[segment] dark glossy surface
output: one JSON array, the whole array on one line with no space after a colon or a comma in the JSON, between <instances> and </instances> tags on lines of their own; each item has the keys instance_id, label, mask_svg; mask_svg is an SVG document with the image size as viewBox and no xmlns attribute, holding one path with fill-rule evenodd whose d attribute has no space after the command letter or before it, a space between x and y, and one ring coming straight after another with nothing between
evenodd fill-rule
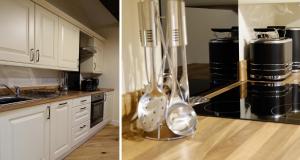
<instances>
[{"instance_id":1,"label":"dark glossy surface","mask_svg":"<svg viewBox=\"0 0 300 160\"><path fill-rule=\"evenodd\" d=\"M29 97L34 99L49 98L55 98L60 96L63 95L63 92L53 91L49 92L45 91L37 91L34 90L30 91L26 91L28 92L21 94L25 97Z\"/></svg>"},{"instance_id":2,"label":"dark glossy surface","mask_svg":"<svg viewBox=\"0 0 300 160\"><path fill-rule=\"evenodd\" d=\"M210 103L207 103L195 106L194 107L198 115L219 117L251 120L264 121L287 123L296 124L300 124L300 85L293 84L279 85L275 83L258 83L250 82L241 85L217 96L211 99Z\"/></svg>"},{"instance_id":3,"label":"dark glossy surface","mask_svg":"<svg viewBox=\"0 0 300 160\"><path fill-rule=\"evenodd\" d=\"M0 105L13 103L29 100L30 100L32 99L20 97L0 97Z\"/></svg>"},{"instance_id":4,"label":"dark glossy surface","mask_svg":"<svg viewBox=\"0 0 300 160\"><path fill-rule=\"evenodd\" d=\"M189 79L189 83L190 95L193 96L200 96L198 95L204 96L211 93L216 91L217 90L227 86L236 82L238 81L228 81L230 80L224 81L226 80L222 81L212 80L209 78L205 79Z\"/></svg>"}]
</instances>

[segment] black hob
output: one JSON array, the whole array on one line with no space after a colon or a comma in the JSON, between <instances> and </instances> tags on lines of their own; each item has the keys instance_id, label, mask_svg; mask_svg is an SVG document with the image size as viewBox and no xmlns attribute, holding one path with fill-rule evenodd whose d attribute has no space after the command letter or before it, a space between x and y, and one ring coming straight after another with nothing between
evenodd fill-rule
<instances>
[{"instance_id":1,"label":"black hob","mask_svg":"<svg viewBox=\"0 0 300 160\"><path fill-rule=\"evenodd\" d=\"M264 121L285 123L296 124L300 124L300 85L294 84L266 83L251 82L241 84L241 85L219 95L214 97L207 103L194 106L195 111L198 115L219 117L228 118L251 120Z\"/></svg>"}]
</instances>

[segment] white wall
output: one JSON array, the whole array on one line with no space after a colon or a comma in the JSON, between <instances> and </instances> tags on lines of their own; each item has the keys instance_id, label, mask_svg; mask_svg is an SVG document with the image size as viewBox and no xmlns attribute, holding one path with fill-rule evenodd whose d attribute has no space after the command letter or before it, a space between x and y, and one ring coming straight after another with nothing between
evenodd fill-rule
<instances>
[{"instance_id":1,"label":"white wall","mask_svg":"<svg viewBox=\"0 0 300 160\"><path fill-rule=\"evenodd\" d=\"M122 11L122 54L121 58L122 68L121 72L122 76L120 80L122 84L122 94L128 92L135 91L143 88L145 84L147 84L145 69L144 52L142 47L141 47L139 35L139 28L138 17L137 2L140 0L123 0ZM156 64L157 74L160 67L161 59L161 48L157 46L156 54L155 56L156 60L155 62Z\"/></svg>"},{"instance_id":2,"label":"white wall","mask_svg":"<svg viewBox=\"0 0 300 160\"><path fill-rule=\"evenodd\" d=\"M189 64L194 63L209 63L209 40L214 38L214 34L211 30L211 28L230 28L238 25L238 14L231 10L214 9L192 8L186 8L187 28L188 41L187 52L187 60Z\"/></svg>"},{"instance_id":3,"label":"white wall","mask_svg":"<svg viewBox=\"0 0 300 160\"><path fill-rule=\"evenodd\" d=\"M13 86L15 85L23 87L30 86L36 86L55 85L59 85L59 77L61 76L61 72L53 70L37 69L21 67L7 66L0 65L0 83L7 84L5 85Z\"/></svg>"},{"instance_id":4,"label":"white wall","mask_svg":"<svg viewBox=\"0 0 300 160\"><path fill-rule=\"evenodd\" d=\"M97 31L107 38L106 39L104 46L104 60L103 71L103 75L100 76L100 87L105 88L114 88L114 100L113 117L113 121L117 123L119 122L119 26L115 25L99 29Z\"/></svg>"},{"instance_id":5,"label":"white wall","mask_svg":"<svg viewBox=\"0 0 300 160\"><path fill-rule=\"evenodd\" d=\"M281 13L277 14L276 15L275 24L278 25L284 25L288 27L300 27L300 7L299 3L289 3L287 4L282 4L279 6L278 4L277 7L274 9Z\"/></svg>"},{"instance_id":6,"label":"white wall","mask_svg":"<svg viewBox=\"0 0 300 160\"><path fill-rule=\"evenodd\" d=\"M239 31L240 37L240 60L247 59L249 54L248 44L249 44L251 40L255 38L255 33L252 28L264 28L271 25L284 25L290 27L300 27L300 7L298 3L284 3L274 4L270 3L268 4L247 4L239 5L239 17L240 33Z\"/></svg>"}]
</instances>

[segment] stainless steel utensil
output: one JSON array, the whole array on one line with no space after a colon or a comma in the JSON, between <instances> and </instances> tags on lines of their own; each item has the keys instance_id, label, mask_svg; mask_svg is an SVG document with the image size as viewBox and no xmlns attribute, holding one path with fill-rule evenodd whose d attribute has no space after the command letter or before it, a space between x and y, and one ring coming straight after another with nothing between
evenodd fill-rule
<instances>
[{"instance_id":1,"label":"stainless steel utensil","mask_svg":"<svg viewBox=\"0 0 300 160\"><path fill-rule=\"evenodd\" d=\"M138 105L138 117L144 130L145 131L150 132L156 130L164 119L167 102L167 98L164 93L163 93L158 89L155 70L154 59L154 55L152 55L156 52L153 52L153 54L151 54L151 90L150 92L146 92L140 99Z\"/></svg>"},{"instance_id":2,"label":"stainless steel utensil","mask_svg":"<svg viewBox=\"0 0 300 160\"><path fill-rule=\"evenodd\" d=\"M181 52L182 58L182 75L180 81L180 89L182 93L183 98L185 102L189 102L190 93L189 90L189 86L188 77L187 66L186 53L186 49L185 45L181 48L182 50L182 54Z\"/></svg>"},{"instance_id":3,"label":"stainless steel utensil","mask_svg":"<svg viewBox=\"0 0 300 160\"><path fill-rule=\"evenodd\" d=\"M141 32L143 40L141 40L143 46L148 47L149 50L151 50L150 57L150 61L151 65L150 69L151 71L150 75L151 79L151 90L145 92L143 96L140 99L138 105L138 118L142 127L144 131L149 132L153 131L158 129L164 119L166 108L167 103L167 99L166 95L159 90L157 84L157 80L155 66L155 61L154 56L156 52L155 51L157 45L156 32L156 22L157 14L155 10L154 2L151 0L147 0L138 3L139 9L139 13L141 16L140 23L143 23L139 26L143 26L142 32Z\"/></svg>"},{"instance_id":4,"label":"stainless steel utensil","mask_svg":"<svg viewBox=\"0 0 300 160\"><path fill-rule=\"evenodd\" d=\"M173 83L171 96L169 105L168 106L166 116L166 122L170 130L174 133L178 135L180 135L187 136L192 134L196 131L197 121L197 116L193 108L186 102L184 100L182 97L183 95L179 87L178 81L176 77L177 77L177 64L178 63L174 62L177 59L173 57L177 56L177 54L176 49L173 48L172 57L172 62L173 66L172 71L173 77Z\"/></svg>"},{"instance_id":5,"label":"stainless steel utensil","mask_svg":"<svg viewBox=\"0 0 300 160\"><path fill-rule=\"evenodd\" d=\"M178 135L183 135L185 136L193 134L195 132L197 124L197 117L195 112L193 108L185 102L182 96L183 95L181 91L178 86L177 73L177 46L185 46L187 43L185 28L185 4L183 0L168 0L167 5L167 30L168 44L170 45L172 58L169 62L172 66L171 68L172 72L173 82L172 91L169 105L168 106L166 116L166 121L169 128L172 132ZM181 95L178 94L181 93Z\"/></svg>"}]
</instances>

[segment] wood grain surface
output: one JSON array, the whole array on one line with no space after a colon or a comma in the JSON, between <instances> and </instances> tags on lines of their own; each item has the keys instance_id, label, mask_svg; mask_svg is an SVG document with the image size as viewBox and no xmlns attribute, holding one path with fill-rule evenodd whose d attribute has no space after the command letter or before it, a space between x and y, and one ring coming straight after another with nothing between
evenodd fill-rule
<instances>
[{"instance_id":1,"label":"wood grain surface","mask_svg":"<svg viewBox=\"0 0 300 160\"><path fill-rule=\"evenodd\" d=\"M249 160L289 160L300 159L300 127L296 125L260 122L241 120L237 120L209 117L199 117L197 132L193 137L172 141L154 141L141 138L139 136L127 138L123 136L123 160L142 160L152 159L163 160L203 160L201 159L210 160Z\"/></svg>"},{"instance_id":2,"label":"wood grain surface","mask_svg":"<svg viewBox=\"0 0 300 160\"><path fill-rule=\"evenodd\" d=\"M64 159L66 160L118 160L119 158L119 128L115 126L108 125L85 143L75 150L69 155Z\"/></svg>"}]
</instances>

